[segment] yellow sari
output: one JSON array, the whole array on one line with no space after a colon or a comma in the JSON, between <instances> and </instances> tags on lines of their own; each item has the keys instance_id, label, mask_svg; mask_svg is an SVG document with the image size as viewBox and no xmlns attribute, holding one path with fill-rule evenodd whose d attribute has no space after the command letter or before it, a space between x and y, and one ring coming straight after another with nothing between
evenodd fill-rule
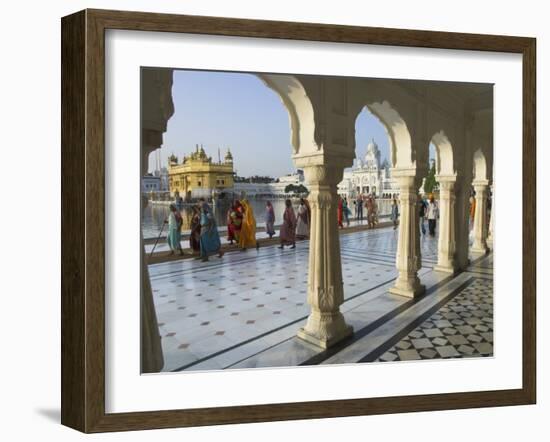
<instances>
[{"instance_id":1,"label":"yellow sari","mask_svg":"<svg viewBox=\"0 0 550 442\"><path fill-rule=\"evenodd\" d=\"M253 210L251 206L247 200L242 200L241 203L244 209L244 214L242 222L239 240L239 247L243 248L256 247L256 221L254 215Z\"/></svg>"}]
</instances>

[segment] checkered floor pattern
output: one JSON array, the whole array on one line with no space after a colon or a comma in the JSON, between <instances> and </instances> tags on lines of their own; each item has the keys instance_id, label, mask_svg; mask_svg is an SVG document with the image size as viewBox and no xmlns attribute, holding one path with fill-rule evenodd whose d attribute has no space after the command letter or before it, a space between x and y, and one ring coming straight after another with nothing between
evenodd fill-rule
<instances>
[{"instance_id":1,"label":"checkered floor pattern","mask_svg":"<svg viewBox=\"0 0 550 442\"><path fill-rule=\"evenodd\" d=\"M380 362L401 361L429 359L438 359L474 357L487 357L493 355L493 280L486 278L477 278L458 295L389 349L376 360Z\"/></svg>"}]
</instances>

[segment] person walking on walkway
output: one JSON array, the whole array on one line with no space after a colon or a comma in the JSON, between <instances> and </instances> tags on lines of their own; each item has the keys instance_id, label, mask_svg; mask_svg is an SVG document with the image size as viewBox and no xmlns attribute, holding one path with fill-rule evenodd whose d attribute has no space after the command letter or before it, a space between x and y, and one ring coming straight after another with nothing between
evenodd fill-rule
<instances>
[{"instance_id":1,"label":"person walking on walkway","mask_svg":"<svg viewBox=\"0 0 550 442\"><path fill-rule=\"evenodd\" d=\"M394 198L392 202L390 218L393 223L394 229L394 230L397 229L399 216L399 212L398 207L397 200Z\"/></svg>"},{"instance_id":2,"label":"person walking on walkway","mask_svg":"<svg viewBox=\"0 0 550 442\"><path fill-rule=\"evenodd\" d=\"M367 214L367 218L368 228L374 228L374 204L372 196L368 195L366 202Z\"/></svg>"},{"instance_id":3,"label":"person walking on walkway","mask_svg":"<svg viewBox=\"0 0 550 442\"><path fill-rule=\"evenodd\" d=\"M168 231L167 240L170 250L170 255L173 255L175 251L179 251L179 255L183 255L183 251L181 247L181 229L183 222L182 216L181 215L175 204L170 204L169 209L170 209L170 213L167 220L165 220L165 223L168 223Z\"/></svg>"},{"instance_id":4,"label":"person walking on walkway","mask_svg":"<svg viewBox=\"0 0 550 442\"><path fill-rule=\"evenodd\" d=\"M338 228L343 228L343 200L341 196L340 196L338 200L337 213Z\"/></svg>"},{"instance_id":5,"label":"person walking on walkway","mask_svg":"<svg viewBox=\"0 0 550 442\"><path fill-rule=\"evenodd\" d=\"M437 204L433 195L433 193L430 197L427 209L427 213L429 232L430 236L435 236L436 222L437 218L439 217L438 208Z\"/></svg>"},{"instance_id":6,"label":"person walking on walkway","mask_svg":"<svg viewBox=\"0 0 550 442\"><path fill-rule=\"evenodd\" d=\"M309 238L310 226L310 210L308 202L304 198L300 198L300 204L297 213L296 238L300 240L307 239Z\"/></svg>"},{"instance_id":7,"label":"person walking on walkway","mask_svg":"<svg viewBox=\"0 0 550 442\"><path fill-rule=\"evenodd\" d=\"M221 243L215 220L208 204L202 199L201 209L200 222L201 231L200 236L200 256L204 262L209 260L209 256L217 253L220 258L224 255L221 249Z\"/></svg>"},{"instance_id":8,"label":"person walking on walkway","mask_svg":"<svg viewBox=\"0 0 550 442\"><path fill-rule=\"evenodd\" d=\"M275 216L273 206L271 202L267 200L266 205L265 219L266 225L266 232L269 236L270 240L275 234L274 226L275 220Z\"/></svg>"},{"instance_id":9,"label":"person walking on walkway","mask_svg":"<svg viewBox=\"0 0 550 442\"><path fill-rule=\"evenodd\" d=\"M234 206L233 202L229 207L226 214L227 237L227 239L232 246L234 239L235 241L234 231L234 227L232 223L232 219L231 215L233 211Z\"/></svg>"},{"instance_id":10,"label":"person walking on walkway","mask_svg":"<svg viewBox=\"0 0 550 442\"><path fill-rule=\"evenodd\" d=\"M191 230L189 238L189 242L191 250L196 254L200 253L200 236L201 228L200 221L201 215L199 206L193 206L192 209L191 228Z\"/></svg>"},{"instance_id":11,"label":"person walking on walkway","mask_svg":"<svg viewBox=\"0 0 550 442\"><path fill-rule=\"evenodd\" d=\"M290 245L291 249L295 248L296 234L296 218L292 204L291 200L287 199L285 202L285 210L283 216L283 223L280 230L280 244L279 248L283 249L285 245Z\"/></svg>"},{"instance_id":12,"label":"person walking on walkway","mask_svg":"<svg viewBox=\"0 0 550 442\"><path fill-rule=\"evenodd\" d=\"M419 222L422 235L426 234L425 222L426 218L426 210L428 205L426 201L423 197L419 195Z\"/></svg>"},{"instance_id":13,"label":"person walking on walkway","mask_svg":"<svg viewBox=\"0 0 550 442\"><path fill-rule=\"evenodd\" d=\"M348 204L347 198L345 196L342 203L343 207L343 214L344 218L346 221L346 226L349 227L350 223L349 214L350 216L350 210Z\"/></svg>"},{"instance_id":14,"label":"person walking on walkway","mask_svg":"<svg viewBox=\"0 0 550 442\"><path fill-rule=\"evenodd\" d=\"M242 206L239 200L235 200L231 208L229 209L227 217L227 231L228 233L227 238L231 245L233 244L233 241L239 242L242 223L243 217Z\"/></svg>"},{"instance_id":15,"label":"person walking on walkway","mask_svg":"<svg viewBox=\"0 0 550 442\"><path fill-rule=\"evenodd\" d=\"M356 219L359 221L363 221L363 199L361 194L359 194L356 200Z\"/></svg>"},{"instance_id":16,"label":"person walking on walkway","mask_svg":"<svg viewBox=\"0 0 550 442\"><path fill-rule=\"evenodd\" d=\"M240 201L244 211L242 225L240 235L239 243L239 247L244 251L250 247L257 247L258 245L256 238L256 222L252 207L246 199Z\"/></svg>"}]
</instances>

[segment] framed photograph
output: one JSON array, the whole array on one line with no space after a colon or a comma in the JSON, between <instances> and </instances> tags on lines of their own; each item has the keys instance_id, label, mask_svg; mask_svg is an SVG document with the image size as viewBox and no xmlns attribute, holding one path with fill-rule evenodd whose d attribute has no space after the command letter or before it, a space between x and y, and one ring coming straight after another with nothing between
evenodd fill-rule
<instances>
[{"instance_id":1,"label":"framed photograph","mask_svg":"<svg viewBox=\"0 0 550 442\"><path fill-rule=\"evenodd\" d=\"M98 10L87 10L62 18L62 423L83 433L530 404L536 401L536 173L535 38Z\"/></svg>"}]
</instances>

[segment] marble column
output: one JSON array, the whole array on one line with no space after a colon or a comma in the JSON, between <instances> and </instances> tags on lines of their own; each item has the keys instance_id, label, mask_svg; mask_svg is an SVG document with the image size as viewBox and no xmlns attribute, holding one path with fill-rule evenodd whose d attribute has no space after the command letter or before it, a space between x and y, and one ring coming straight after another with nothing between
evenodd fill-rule
<instances>
[{"instance_id":1,"label":"marble column","mask_svg":"<svg viewBox=\"0 0 550 442\"><path fill-rule=\"evenodd\" d=\"M473 186L476 193L475 198L476 204L474 218L474 224L473 228L474 232L474 239L471 251L474 253L486 254L488 250L487 243L487 201L488 181L486 180L473 181Z\"/></svg>"},{"instance_id":2,"label":"marble column","mask_svg":"<svg viewBox=\"0 0 550 442\"><path fill-rule=\"evenodd\" d=\"M438 177L440 194L439 211L440 215L439 220L438 259L437 265L434 268L434 270L453 274L457 271L455 259L456 244L455 233L455 189L454 189L456 177Z\"/></svg>"},{"instance_id":3,"label":"marble column","mask_svg":"<svg viewBox=\"0 0 550 442\"><path fill-rule=\"evenodd\" d=\"M398 276L393 287L389 289L390 293L408 297L414 297L425 293L425 287L421 284L417 274L421 267L421 263L418 201L418 179L413 175L399 175L397 171L392 174L400 189L400 218L397 249L396 260L396 265L398 272Z\"/></svg>"},{"instance_id":4,"label":"marble column","mask_svg":"<svg viewBox=\"0 0 550 442\"><path fill-rule=\"evenodd\" d=\"M145 175L147 168L150 153L162 146L164 133L166 129L167 122L174 112L172 97L173 71L168 69L143 68L141 72L141 167L141 176ZM148 273L147 256L143 242L141 237L141 274L142 278L141 297L141 373L153 373L161 371L164 364L164 360L155 307ZM147 206L147 199L142 197L142 210Z\"/></svg>"},{"instance_id":5,"label":"marble column","mask_svg":"<svg viewBox=\"0 0 550 442\"><path fill-rule=\"evenodd\" d=\"M493 250L493 225L494 215L493 217L494 211L494 200L493 185L490 186L491 194L491 208L489 220L488 232L487 241L486 241L489 248Z\"/></svg>"},{"instance_id":6,"label":"marble column","mask_svg":"<svg viewBox=\"0 0 550 442\"><path fill-rule=\"evenodd\" d=\"M463 271L470 265L469 256L469 251L470 247L469 242L470 235L469 220L469 214L470 206L469 201L471 185L471 178L464 178L458 177L454 185L454 192L455 202L454 206L455 216L455 221L454 225L455 233L455 266L457 271Z\"/></svg>"},{"instance_id":7,"label":"marble column","mask_svg":"<svg viewBox=\"0 0 550 442\"><path fill-rule=\"evenodd\" d=\"M142 249L141 264L141 279L142 283L141 296L141 373L153 373L160 372L164 365L164 358L156 313L152 292L148 270L147 259L143 243L143 237L141 236Z\"/></svg>"},{"instance_id":8,"label":"marble column","mask_svg":"<svg viewBox=\"0 0 550 442\"><path fill-rule=\"evenodd\" d=\"M298 331L298 337L323 348L327 348L353 334L353 328L347 324L339 308L344 299L339 237L337 222L337 207L338 203L337 184L341 181L343 173L343 167L331 167L323 165L313 165L304 168L305 177L310 193L308 198L311 208L311 218L309 252L308 294L307 299L311 309L306 325Z\"/></svg>"}]
</instances>

